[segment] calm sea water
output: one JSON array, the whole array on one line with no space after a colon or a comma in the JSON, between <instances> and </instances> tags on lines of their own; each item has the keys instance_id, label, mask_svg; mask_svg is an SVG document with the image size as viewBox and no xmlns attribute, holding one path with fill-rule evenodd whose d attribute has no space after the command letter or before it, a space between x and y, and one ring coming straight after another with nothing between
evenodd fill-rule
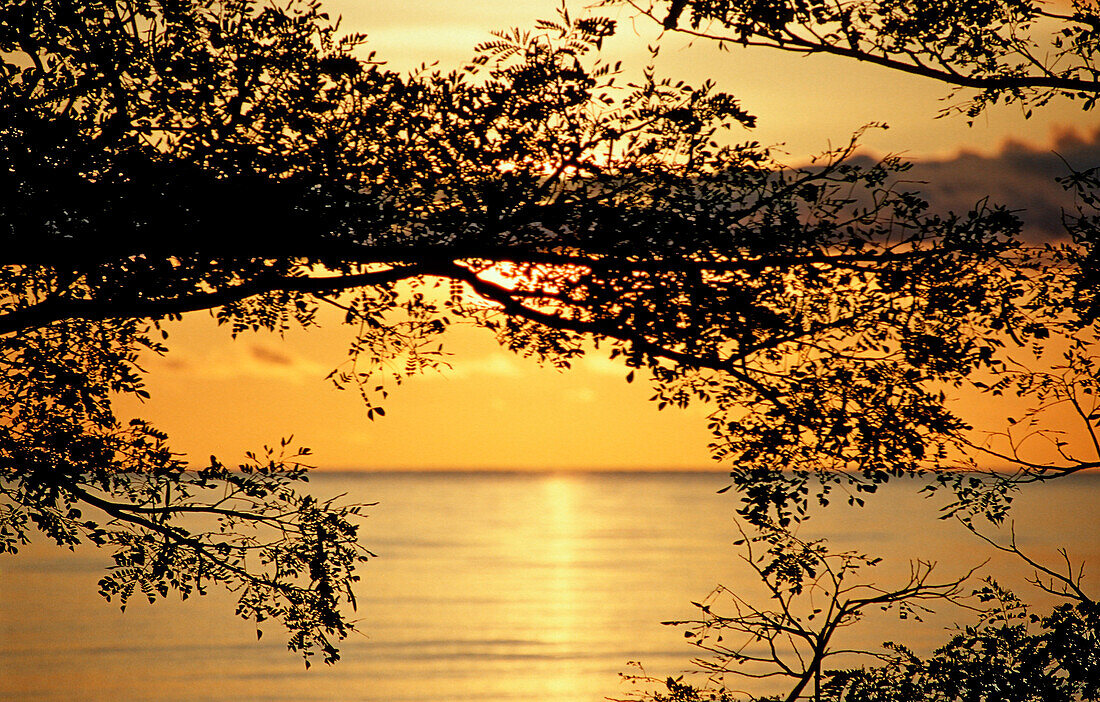
<instances>
[{"instance_id":1,"label":"calm sea water","mask_svg":"<svg viewBox=\"0 0 1100 702\"><path fill-rule=\"evenodd\" d=\"M0 560L0 698L16 700L365 700L395 702L450 700L589 702L630 692L617 673L631 671L627 661L641 661L649 673L664 675L688 668L693 652L677 629L658 622L692 616L691 601L705 597L718 583L752 592L754 584L734 547L733 496L715 494L725 483L722 474L360 474L316 474L311 489L320 496L346 492L351 500L380 502L365 524L364 541L379 557L366 565L358 592L361 635L344 642L342 662L305 671L273 628L258 643L252 625L234 618L232 597L221 593L188 602L133 603L124 614L94 594L106 560L92 548L70 553L42 543ZM885 583L907 575L909 558L937 560L944 576L957 575L992 556L986 569L1030 596L1017 563L997 554L953 523L936 520L936 504L917 496L912 483L892 486L862 510L841 507L820 512L800 529L805 538L827 537L837 548L855 548L887 557L875 577ZM1047 560L1065 545L1074 559L1100 564L1100 478L1081 476L1031 490L1020 498L1014 515L1020 546ZM866 621L849 634L855 642L871 645L893 638L928 648L946 639L945 626L966 613L948 612L919 624L887 618Z\"/></svg>"}]
</instances>

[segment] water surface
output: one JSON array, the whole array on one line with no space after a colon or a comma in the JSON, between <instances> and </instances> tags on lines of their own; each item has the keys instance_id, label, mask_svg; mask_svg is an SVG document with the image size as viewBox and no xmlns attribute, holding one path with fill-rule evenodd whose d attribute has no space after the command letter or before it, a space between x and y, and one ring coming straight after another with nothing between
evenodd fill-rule
<instances>
[{"instance_id":1,"label":"water surface","mask_svg":"<svg viewBox=\"0 0 1100 702\"><path fill-rule=\"evenodd\" d=\"M625 474L376 473L316 474L310 489L320 496L346 492L352 501L379 502L364 524L363 541L379 557L366 564L358 591L361 635L343 642L341 663L305 670L274 627L257 643L254 626L233 617L233 599L225 594L149 606L135 600L124 614L95 595L105 558L93 548L72 553L41 543L0 559L0 698L16 700L366 700L382 702L487 701L593 702L629 692L618 676L634 660L662 676L688 667L692 651L679 631L658 622L693 616L691 601L705 597L718 582L752 593L755 584L733 545L735 497L715 493L725 484L722 472ZM805 538L827 537L839 548L858 548L887 558L878 575L885 582L905 577L910 556L938 561L943 576L954 576L992 556L987 569L1028 595L1018 563L989 549L954 523L937 520L935 504L920 498L913 483L890 486L863 510L840 507L818 513L800 529ZM1099 563L1100 480L1087 476L1040 487L1022 497L1014 514L1021 545L1040 558L1052 558L1063 544L1075 559ZM919 625L881 617L852 630L853 640L870 646L894 638L928 648L946 639L945 626L966 614L953 611Z\"/></svg>"}]
</instances>

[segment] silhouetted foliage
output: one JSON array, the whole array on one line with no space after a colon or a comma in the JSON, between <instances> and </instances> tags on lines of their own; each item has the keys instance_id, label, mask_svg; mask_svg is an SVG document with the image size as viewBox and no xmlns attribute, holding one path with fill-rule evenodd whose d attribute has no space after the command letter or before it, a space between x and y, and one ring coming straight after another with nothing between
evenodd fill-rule
<instances>
[{"instance_id":1,"label":"silhouetted foliage","mask_svg":"<svg viewBox=\"0 0 1100 702\"><path fill-rule=\"evenodd\" d=\"M1079 577L1074 578L1072 572L1056 573L1028 560L1050 577L1045 583L1036 576L1036 583L1047 589L1059 580L1063 586L1057 593L1067 600L1055 606L1047 616L1036 615L1016 596L989 579L974 595L987 606L976 624L962 628L948 643L923 660L904 646L888 642L883 666L865 669L830 672L825 700L840 695L851 702L904 702L982 699L990 702L1073 701L1100 699L1100 605L1082 591Z\"/></svg>"},{"instance_id":2,"label":"silhouetted foliage","mask_svg":"<svg viewBox=\"0 0 1100 702\"><path fill-rule=\"evenodd\" d=\"M640 694L646 700L799 700L906 702L949 700L1097 700L1100 624L1098 604L1085 591L1064 550L1065 569L1059 572L1028 557L1012 542L1006 546L979 535L997 549L1013 554L1035 570L1031 583L1062 601L1047 616L1034 615L1016 596L990 580L974 593L982 610L977 624L960 629L947 644L923 658L901 644L886 643L885 652L831 650L828 635L843 623L851 589L828 563L829 557L847 566L854 554L829 554L819 542L807 544L765 523L748 542L748 561L769 590L770 600L763 604L723 588L699 608L703 616L696 622L677 622L704 655L693 662L710 680L640 678L663 688ZM946 108L974 118L996 102L1020 102L1026 114L1056 98L1078 100L1089 111L1097 100L1096 39L1100 23L1096 3L1076 2L1065 13L1038 2L947 3L934 0L838 3L673 0L653 3L626 1L670 30L733 45L765 46L798 53L839 55L930 78L970 91L966 101ZM965 511L1001 520L1016 486L1100 466L1097 342L1096 252L1098 245L1096 168L1070 174L1061 182L1076 195L1078 211L1064 215L1072 246L1047 246L1019 277L1022 306L1030 311L1026 339L994 319L987 331L1004 336L1012 348L965 381L989 394L1027 400L1030 406L1000 433L964 435L956 445L968 453L967 463L976 470L981 460L1001 463L984 478L975 473L936 476L953 484L957 500L947 508L978 534ZM775 676L790 679L781 695L760 698L737 690L731 679ZM825 670L824 661L840 652L878 657L879 665L859 669ZM805 593L783 580L792 571L813 584ZM1074 427L1048 419L1053 408L1068 409ZM1025 444L1043 441L1052 449L1040 459ZM754 557L751 545L762 541L773 545L761 558ZM1065 436L1071 428L1079 432L1084 446L1076 446ZM962 580L951 583L950 600L959 596ZM868 584L875 592L894 593Z\"/></svg>"},{"instance_id":3,"label":"silhouetted foliage","mask_svg":"<svg viewBox=\"0 0 1100 702\"><path fill-rule=\"evenodd\" d=\"M739 0L648 2L626 2L671 30L716 41L722 46L762 46L803 54L830 53L945 82L969 95L968 100L944 111L964 111L972 118L999 101L1021 103L1026 115L1055 99L1081 100L1083 110L1091 109L1098 94L1095 61L1100 20L1095 3L1077 2L1063 12L1040 2L995 1L962 5L937 0L863 1L835 4L811 1L743 2ZM1100 315L1097 275L1100 229L1097 218L1097 170L1069 171L1067 176L1059 181L1075 195L1076 211L1063 214L1070 245L1055 244L1026 253L1031 273L1016 278L1018 298L1030 313L1025 326L1030 342L1015 333L1012 325L990 318L988 332L1001 335L1016 349L991 364L989 381L973 377L967 381L995 396L1014 395L1036 401L1022 419L1011 418L1005 431L985 436L969 433L954 445L970 455L964 463L972 470L993 458L1009 468L980 479L973 476L940 477L951 485L959 499L952 507L1002 519L1012 491L1019 483L1055 477L1100 465L1095 388L1096 321ZM1073 448L1060 429L1045 425L1052 407L1068 405L1087 442L1084 450ZM1041 438L1053 449L1042 459L1032 450ZM1043 349L1068 346L1069 350L1056 360Z\"/></svg>"},{"instance_id":4,"label":"silhouetted foliage","mask_svg":"<svg viewBox=\"0 0 1100 702\"><path fill-rule=\"evenodd\" d=\"M785 530L767 524L751 537L744 532L735 544L745 547L743 559L765 586L769 600L760 605L728 589L719 586L704 603L697 604L703 618L693 622L667 622L672 625L687 626L685 634L702 653L693 661L704 672L715 675L730 674L756 679L786 678L790 681L789 701L820 693L825 666L837 656L851 656L855 651L834 645L836 632L861 620L869 610L895 611L903 620L927 612L926 601L956 601L963 593L962 584L968 576L937 582L932 579L933 563L914 562L908 581L896 588L884 588L862 580L860 570L877 565L882 560L854 552L830 553L823 540L804 542Z\"/></svg>"},{"instance_id":5,"label":"silhouetted foliage","mask_svg":"<svg viewBox=\"0 0 1100 702\"><path fill-rule=\"evenodd\" d=\"M1084 110L1092 109L1100 92L1100 79L1093 63L1100 39L1100 13L1095 2L1075 0L1063 8L1038 0L990 0L962 3L945 0L858 0L840 3L817 0L626 0L667 28L733 45L770 47L801 54L833 54L936 80L969 92L966 101L946 108L945 112L960 111L972 119L991 104L1021 102L1029 112L1057 97L1080 101Z\"/></svg>"},{"instance_id":6,"label":"silhouetted foliage","mask_svg":"<svg viewBox=\"0 0 1100 702\"><path fill-rule=\"evenodd\" d=\"M908 582L894 588L875 585L862 572L880 561L857 553L830 553L823 541L803 542L784 530L767 527L737 542L745 548L744 558L766 586L767 596L758 601L721 587L697 605L701 619L665 623L685 627L685 636L699 651L696 676L658 679L642 674L625 675L642 689L630 699L664 702L704 700L770 702L944 702L960 700L991 702L1057 701L1072 702L1100 699L1100 605L1082 589L1081 570L1075 571L1064 551L1065 569L1059 572L1033 560L1018 549L1014 539L1009 545L991 544L1016 556L1035 569L1031 583L1060 600L1047 616L1036 615L1014 594L990 579L968 594L963 585L974 572L936 584L930 581L933 564L914 562ZM924 658L903 645L887 641L879 651L858 648L836 641L838 630L852 625L873 610L895 611L902 618L920 618L936 601L956 603L978 612L976 623L958 628L948 642ZM740 687L745 680L767 681L780 694L749 693ZM850 665L857 656L877 662L869 667L829 669L833 659ZM764 545L764 553L758 553L755 544Z\"/></svg>"},{"instance_id":7,"label":"silhouetted foliage","mask_svg":"<svg viewBox=\"0 0 1100 702\"><path fill-rule=\"evenodd\" d=\"M144 422L122 425L111 407L112 392L144 397L139 353L165 353L157 321L208 308L235 332L312 324L320 305L337 306L355 332L347 363L331 375L338 387L358 387L373 420L393 383L445 362L439 337L451 323L470 323L493 330L504 347L564 367L592 341L651 377L658 407L709 403L714 456L729 461L750 522L786 524L839 487L853 503L892 477L955 466L951 450L971 445L965 422L947 409L942 388L1001 367L1002 332L1025 341L1051 333L1033 318L1067 293L1063 278L1049 275L1038 298L1035 280L1049 253L1019 247L1014 216L982 203L966 214L934 216L921 198L893 187L905 164L892 157L866 168L849 163L855 141L800 169L786 167L756 143L722 146L718 134L754 121L731 95L654 76L626 85L598 51L615 26L609 19L560 17L528 31L499 32L462 70L398 75L354 53L363 37L342 38L316 3L93 1L7 2L0 11L0 189L0 341L6 393L0 405L0 518L6 551L28 540L31 521L61 546L86 540L114 547L116 565L102 584L106 596L186 594L213 580L241 592L240 615L287 625L293 648L336 660L335 642L348 632L355 566L370 554L354 542L357 507L315 502L289 488L302 474L294 455L257 457L240 473L217 461L197 470L169 451L165 437ZM992 483L977 506L998 517L1008 483ZM977 485L944 474L969 510ZM192 525L193 512L223 520L227 531Z\"/></svg>"},{"instance_id":8,"label":"silhouetted foliage","mask_svg":"<svg viewBox=\"0 0 1100 702\"><path fill-rule=\"evenodd\" d=\"M1063 7L1038 0L994 0L960 3L949 0L861 0L839 3L814 0L625 0L628 4L669 29L718 42L720 46L761 46L805 55L825 54L843 57L939 81L954 88L941 115L962 113L971 122L991 105L1018 103L1026 116L1056 99L1078 101L1083 110L1091 110L1100 94L1100 76L1095 65L1100 44L1100 7L1093 0L1074 0ZM1078 211L1066 215L1067 232L1080 248L1070 257L1079 270L1076 306L1087 323L1100 318L1100 298L1096 298L1100 234L1095 215L1098 189L1095 169L1072 172L1061 182L1077 196ZM624 0L609 0L603 4L619 4Z\"/></svg>"}]
</instances>

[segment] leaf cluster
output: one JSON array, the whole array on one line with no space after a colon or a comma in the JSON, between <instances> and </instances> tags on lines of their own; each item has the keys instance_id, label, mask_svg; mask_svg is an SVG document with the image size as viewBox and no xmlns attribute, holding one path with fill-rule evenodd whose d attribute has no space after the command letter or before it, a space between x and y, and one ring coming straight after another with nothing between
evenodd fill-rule
<instances>
[{"instance_id":1,"label":"leaf cluster","mask_svg":"<svg viewBox=\"0 0 1100 702\"><path fill-rule=\"evenodd\" d=\"M110 404L117 392L146 397L137 361L139 352L164 352L150 325L128 320L102 323L60 323L0 339L0 368L5 388L0 405L0 553L15 554L30 538L32 528L57 544L71 549L86 542L107 549L114 563L100 582L100 594L124 607L134 595L153 601L175 592L184 599L215 584L238 593L237 614L258 624L273 620L289 630L289 647L309 658L319 651L327 663L339 659L335 644L353 629L346 610L354 607L355 569L371 555L358 541L358 524L363 506L318 500L295 487L308 478L301 462L309 450L293 450L288 441L232 469L215 460L196 471L168 447L166 435L140 419L120 424Z\"/></svg>"}]
</instances>

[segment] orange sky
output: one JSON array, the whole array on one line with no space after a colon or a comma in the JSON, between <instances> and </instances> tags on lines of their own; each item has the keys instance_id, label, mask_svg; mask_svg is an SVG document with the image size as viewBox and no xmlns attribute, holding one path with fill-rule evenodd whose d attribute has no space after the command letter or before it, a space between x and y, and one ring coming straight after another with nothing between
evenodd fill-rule
<instances>
[{"instance_id":1,"label":"orange sky","mask_svg":"<svg viewBox=\"0 0 1100 702\"><path fill-rule=\"evenodd\" d=\"M1063 101L1040 109L1027 121L1018 105L990 110L969 127L962 118L935 119L947 91L941 84L869 65L826 56L803 57L766 49L733 47L721 52L714 43L698 41L691 45L683 35L667 34L661 40L661 51L656 64L658 72L697 84L708 78L740 99L744 108L759 117L757 128L734 138L784 145L794 159L826 149L830 143L846 142L852 132L868 122L886 122L890 130L869 133L863 141L875 153L903 152L913 157L946 156L965 148L991 153L1009 138L1048 142L1053 132L1066 125L1096 125L1095 117L1082 113L1077 104ZM438 60L441 70L454 67L469 59L476 44L490 38L489 30L531 26L535 19L555 17L559 0L483 0L461 3L438 0L322 0L330 14L342 16L341 30L367 33L369 47L392 68L406 70ZM605 46L604 55L611 60L622 60L624 73L637 76L649 60L647 46L658 42L659 28L650 20L634 19L625 7L598 8L600 13L618 19L619 33ZM570 0L567 5L576 14L595 3Z\"/></svg>"},{"instance_id":2,"label":"orange sky","mask_svg":"<svg viewBox=\"0 0 1100 702\"><path fill-rule=\"evenodd\" d=\"M198 459L214 452L227 461L288 435L314 449L314 464L332 468L405 469L481 468L583 469L708 468L722 470L707 457L704 409L657 412L644 382L624 383L626 370L600 357L584 358L572 371L561 373L502 351L485 331L459 330L448 340L455 367L452 372L418 377L392 392L385 417L370 423L356 392L335 390L322 378L342 360L352 332L333 323L320 330L291 332L285 340L271 334L245 335L235 341L204 312L171 327L168 358L147 360L150 401L136 411L170 433L174 447ZM874 153L905 152L914 157L944 156L966 149L992 153L1007 139L1045 144L1056 131L1074 127L1090 131L1094 122L1069 103L1043 109L1026 122L1018 108L995 109L969 129L963 119L934 119L946 90L940 85L870 67L828 58L802 58L763 50L719 52L711 45L686 46L683 39L669 36L663 44L658 71L697 82L709 77L741 99L745 108L759 116L760 128L734 136L770 144L785 142L792 161L846 140L851 131L870 121L886 121L890 131L869 133L864 142ZM459 64L490 29L529 24L534 18L554 15L554 0L494 0L468 4L430 0L344 0L324 3L331 13L344 15L342 30L366 32L379 58L402 70L438 59L443 69ZM657 38L653 27L642 21L633 24L623 12L621 33L605 54L633 71L646 62L645 45Z\"/></svg>"},{"instance_id":3,"label":"orange sky","mask_svg":"<svg viewBox=\"0 0 1100 702\"><path fill-rule=\"evenodd\" d=\"M506 352L483 330L456 328L445 337L454 356L450 372L419 375L394 390L385 405L386 416L369 422L356 390L337 391L323 378L342 361L353 331L329 319L322 329L291 331L284 340L271 333L245 334L235 341L205 313L192 314L170 328L169 356L145 360L152 397L142 408L128 402L125 407L151 419L170 433L174 447L200 460L211 452L226 460L237 460L244 452L293 434L297 443L314 448L316 466L347 468L390 469L524 469L708 468L715 465L707 456L704 411L657 411L643 382L625 383L626 369L596 354L580 361L572 371L560 372Z\"/></svg>"}]
</instances>

